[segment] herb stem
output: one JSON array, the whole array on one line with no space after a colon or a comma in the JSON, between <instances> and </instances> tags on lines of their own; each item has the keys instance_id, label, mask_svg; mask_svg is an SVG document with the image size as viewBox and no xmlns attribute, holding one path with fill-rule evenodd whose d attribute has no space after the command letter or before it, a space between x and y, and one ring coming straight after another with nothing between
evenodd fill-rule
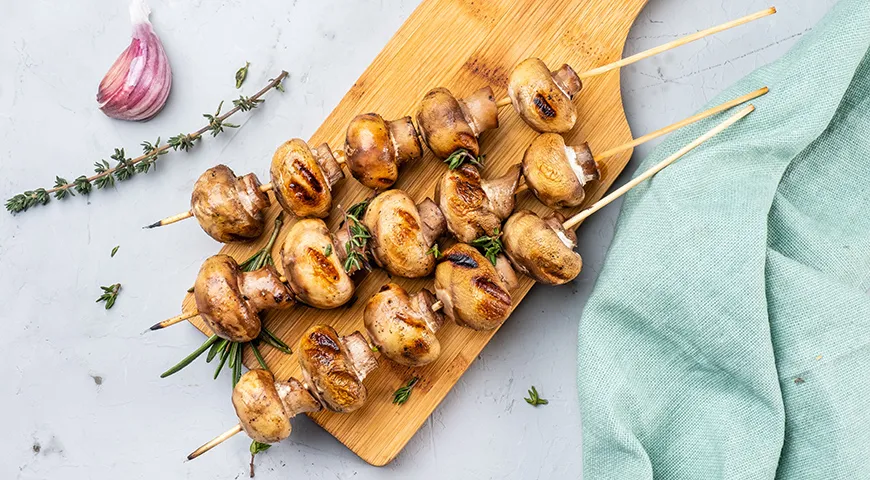
<instances>
[{"instance_id":1,"label":"herb stem","mask_svg":"<svg viewBox=\"0 0 870 480\"><path fill-rule=\"evenodd\" d=\"M165 378L179 371L191 363L220 339L217 335L212 335L197 349L177 364L159 376L161 378Z\"/></svg>"}]
</instances>

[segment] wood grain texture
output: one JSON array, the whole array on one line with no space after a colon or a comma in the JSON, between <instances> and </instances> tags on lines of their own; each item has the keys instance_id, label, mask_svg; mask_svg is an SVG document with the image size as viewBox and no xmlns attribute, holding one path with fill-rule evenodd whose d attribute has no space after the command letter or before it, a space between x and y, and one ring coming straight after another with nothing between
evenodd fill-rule
<instances>
[{"instance_id":1,"label":"wood grain texture","mask_svg":"<svg viewBox=\"0 0 870 480\"><path fill-rule=\"evenodd\" d=\"M389 120L415 114L419 100L429 89L443 85L459 97L491 84L498 99L505 95L510 69L525 57L537 56L553 69L566 62L579 72L620 59L627 32L647 0L426 0L417 8L310 139L311 145L327 142L334 148L343 148L346 125L357 113L376 112ZM440 359L424 368L404 368L381 357L380 368L365 380L370 399L366 406L350 415L322 411L311 418L367 462L381 467L395 458L496 332L476 332L448 323L438 334L443 349ZM564 136L568 145L588 141L593 151L603 151L632 139L622 106L618 70L588 80L575 100L579 118L575 128ZM302 332L315 323L331 324L342 335L364 330L362 315L367 300L389 279L383 271L375 270L358 281L357 300L347 307L326 311L300 306L286 311L266 313L265 321L269 328L295 349ZM525 125L509 106L499 112L500 129L483 133L480 150L486 154L485 178L499 175L522 159L523 152L537 134ZM397 186L418 201L434 194L436 180L447 168L428 151L421 161L403 166ZM602 197L629 160L631 150L602 161L602 179L588 188L587 205ZM261 347L270 367L279 379L300 375L297 355L284 355L267 346ZM373 194L350 177L336 185L334 203L349 206ZM391 405L392 392L415 374L421 379L405 406ZM226 245L221 251L242 261L266 243L265 238L253 243ZM528 192L518 197L518 207L544 213L548 210ZM432 287L432 279L414 280L393 278L410 292ZM520 286L512 293L515 307L534 284L528 277L522 277ZM273 252L277 261L290 219L285 225ZM335 211L326 223L334 230L341 219ZM191 294L183 302L184 312L196 307ZM245 354L246 366L257 366L251 351ZM205 332L205 326L197 316L191 322ZM270 220L279 214L277 202L270 211Z\"/></svg>"}]
</instances>

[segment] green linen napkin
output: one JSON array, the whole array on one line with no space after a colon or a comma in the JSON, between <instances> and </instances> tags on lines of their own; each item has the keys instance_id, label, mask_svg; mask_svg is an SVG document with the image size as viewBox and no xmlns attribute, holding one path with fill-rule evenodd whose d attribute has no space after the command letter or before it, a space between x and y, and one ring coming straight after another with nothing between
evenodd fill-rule
<instances>
[{"instance_id":1,"label":"green linen napkin","mask_svg":"<svg viewBox=\"0 0 870 480\"><path fill-rule=\"evenodd\" d=\"M870 1L843 0L782 59L753 73L710 103L715 104L766 85L772 92L754 101L758 110L631 192L626 199L605 265L583 314L579 332L578 381L583 427L584 479L870 479L870 157ZM648 168L733 112L677 132L639 167Z\"/></svg>"}]
</instances>

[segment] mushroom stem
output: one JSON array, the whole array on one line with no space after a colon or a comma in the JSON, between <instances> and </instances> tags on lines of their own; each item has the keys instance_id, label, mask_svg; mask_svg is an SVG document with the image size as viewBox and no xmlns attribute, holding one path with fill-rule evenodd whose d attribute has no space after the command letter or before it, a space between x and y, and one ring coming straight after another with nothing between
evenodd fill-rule
<instances>
[{"instance_id":1,"label":"mushroom stem","mask_svg":"<svg viewBox=\"0 0 870 480\"><path fill-rule=\"evenodd\" d=\"M269 183L263 184L259 186L259 190L262 192L267 192L273 189L273 185L270 181Z\"/></svg>"},{"instance_id":2,"label":"mushroom stem","mask_svg":"<svg viewBox=\"0 0 870 480\"><path fill-rule=\"evenodd\" d=\"M235 426L206 443L187 456L187 460L192 460L213 448L233 436L241 432L242 428L241 424L236 424Z\"/></svg>"},{"instance_id":3,"label":"mushroom stem","mask_svg":"<svg viewBox=\"0 0 870 480\"><path fill-rule=\"evenodd\" d=\"M443 303L439 300L435 302L430 307L433 312L436 312L442 309L443 307Z\"/></svg>"},{"instance_id":4,"label":"mushroom stem","mask_svg":"<svg viewBox=\"0 0 870 480\"><path fill-rule=\"evenodd\" d=\"M768 87L763 87L752 92L719 105L698 113L692 116L650 133L637 138L629 142L602 152L593 157L596 162L624 151L629 150L639 145L672 132L690 124L709 117L763 95L769 92Z\"/></svg>"},{"instance_id":5,"label":"mushroom stem","mask_svg":"<svg viewBox=\"0 0 870 480\"><path fill-rule=\"evenodd\" d=\"M694 33L664 44L602 66L594 68L578 74L579 78L582 80L614 70L631 64L641 60L698 40L711 35L736 27L776 13L776 7L770 7L770 8ZM496 106L499 108L512 104L509 97L504 97L496 102Z\"/></svg>"},{"instance_id":6,"label":"mushroom stem","mask_svg":"<svg viewBox=\"0 0 870 480\"><path fill-rule=\"evenodd\" d=\"M159 227L175 223L184 220L193 216L192 210L190 210L185 212L170 216L148 225L142 228L147 228L147 229Z\"/></svg>"},{"instance_id":7,"label":"mushroom stem","mask_svg":"<svg viewBox=\"0 0 870 480\"><path fill-rule=\"evenodd\" d=\"M572 229L586 218L621 196L636 186L668 166L687 153L732 125L756 109L751 103L735 114L705 133L664 160L641 174L613 192L567 220L561 225L567 230Z\"/></svg>"}]
</instances>

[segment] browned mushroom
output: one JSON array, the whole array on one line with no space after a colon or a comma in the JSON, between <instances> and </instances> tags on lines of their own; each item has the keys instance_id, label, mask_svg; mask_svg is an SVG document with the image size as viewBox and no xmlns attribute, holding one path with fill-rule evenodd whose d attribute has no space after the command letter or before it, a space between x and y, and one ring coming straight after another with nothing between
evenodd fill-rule
<instances>
[{"instance_id":1,"label":"browned mushroom","mask_svg":"<svg viewBox=\"0 0 870 480\"><path fill-rule=\"evenodd\" d=\"M354 285L344 268L338 252L342 250L337 248L332 235L323 221L319 219L302 219L295 223L286 236L281 252L285 275L293 291L300 301L317 308L326 309L335 308L344 304L352 298L354 291Z\"/></svg>"},{"instance_id":2,"label":"browned mushroom","mask_svg":"<svg viewBox=\"0 0 870 480\"><path fill-rule=\"evenodd\" d=\"M582 257L573 250L576 246L576 234L571 230L566 230L562 225L564 218L557 211L543 219L529 210L520 210L512 215L505 224L502 240L505 251L516 270L528 275L538 282L550 285L559 285L569 282L578 276L582 268Z\"/></svg>"},{"instance_id":3,"label":"browned mushroom","mask_svg":"<svg viewBox=\"0 0 870 480\"><path fill-rule=\"evenodd\" d=\"M476 157L479 153L478 138L482 132L498 127L497 108L491 87L485 87L462 99L456 99L450 91L445 88L436 88L428 92L422 100L416 117L421 135L429 148L438 158L445 159L456 151L461 149Z\"/></svg>"},{"instance_id":4,"label":"browned mushroom","mask_svg":"<svg viewBox=\"0 0 870 480\"><path fill-rule=\"evenodd\" d=\"M434 361L439 357L441 350L440 344L435 334L441 327L444 317L441 311L433 311L436 300L432 293L424 289L411 297L399 284L387 283L367 303L364 313L364 322L371 341L389 359L406 366L424 366Z\"/></svg>"},{"instance_id":5,"label":"browned mushroom","mask_svg":"<svg viewBox=\"0 0 870 480\"><path fill-rule=\"evenodd\" d=\"M196 218L203 230L210 236L220 242L227 242L249 240L259 237L265 229L265 210L270 204L268 196L259 189L260 183L253 173L237 178L230 168L224 165L218 165L205 171L195 183L191 197L191 212Z\"/></svg>"},{"instance_id":6,"label":"browned mushroom","mask_svg":"<svg viewBox=\"0 0 870 480\"><path fill-rule=\"evenodd\" d=\"M281 282L277 271L270 265L251 272L242 272L234 259L227 255L219 254L208 258L201 267L194 286L194 295L198 311L202 318L217 336L233 342L246 342L257 338L262 327L257 313L266 309L284 309L294 305L294 298L287 286Z\"/></svg>"},{"instance_id":7,"label":"browned mushroom","mask_svg":"<svg viewBox=\"0 0 870 480\"><path fill-rule=\"evenodd\" d=\"M522 168L526 183L541 202L554 209L579 206L585 198L585 187L589 182L600 179L600 171L590 149L585 142L578 146L566 146L564 139L561 135L550 133L537 136L527 149L523 157Z\"/></svg>"},{"instance_id":8,"label":"browned mushroom","mask_svg":"<svg viewBox=\"0 0 870 480\"><path fill-rule=\"evenodd\" d=\"M376 263L393 275L409 278L417 278L429 275L434 267L435 259L430 250L433 244L446 230L444 219L440 211L429 198L416 206L412 199L403 191L394 189L381 193L371 201L362 220L372 237L369 243L372 255Z\"/></svg>"},{"instance_id":9,"label":"browned mushroom","mask_svg":"<svg viewBox=\"0 0 870 480\"><path fill-rule=\"evenodd\" d=\"M362 380L379 365L366 341L359 332L341 338L332 327L325 325L314 325L305 332L300 341L299 360L306 383L310 384L310 389L326 408L336 412L349 413L361 407L366 402L367 392Z\"/></svg>"},{"instance_id":10,"label":"browned mushroom","mask_svg":"<svg viewBox=\"0 0 870 480\"><path fill-rule=\"evenodd\" d=\"M436 187L436 198L450 231L460 242L469 243L483 235L493 235L514 209L515 201L515 194L519 184L520 174L520 165L513 165L504 176L489 180L482 180L477 168L469 164L465 164L455 169L447 171Z\"/></svg>"},{"instance_id":11,"label":"browned mushroom","mask_svg":"<svg viewBox=\"0 0 870 480\"><path fill-rule=\"evenodd\" d=\"M440 258L435 274L435 285L436 295L443 305L445 315L459 325L476 330L491 330L499 327L509 316L512 306L510 290L516 286L517 279L507 260L501 256L495 266L474 248L466 244L457 243L444 252Z\"/></svg>"},{"instance_id":12,"label":"browned mushroom","mask_svg":"<svg viewBox=\"0 0 870 480\"><path fill-rule=\"evenodd\" d=\"M515 110L529 126L539 132L567 132L574 127L578 115L571 99L583 88L580 79L571 67L565 64L556 71L551 72L543 61L537 58L528 58L517 65L511 73L509 79L508 94Z\"/></svg>"},{"instance_id":13,"label":"browned mushroom","mask_svg":"<svg viewBox=\"0 0 870 480\"><path fill-rule=\"evenodd\" d=\"M332 204L331 186L343 177L343 173L328 145L324 144L312 150L304 140L292 139L281 145L274 153L270 169L272 187L277 200L285 210L300 218L316 217L324 218L329 215Z\"/></svg>"},{"instance_id":14,"label":"browned mushroom","mask_svg":"<svg viewBox=\"0 0 870 480\"><path fill-rule=\"evenodd\" d=\"M381 190L391 187L397 181L399 168L407 162L422 158L422 150L416 130L408 116L392 121L386 121L377 113L367 113L354 118L348 125L345 148L347 156L347 164L354 177L362 184L372 189Z\"/></svg>"},{"instance_id":15,"label":"browned mushroom","mask_svg":"<svg viewBox=\"0 0 870 480\"><path fill-rule=\"evenodd\" d=\"M241 376L232 393L232 402L242 428L253 440L263 443L276 443L290 436L291 429L290 419L300 413L318 411L322 408L320 404L297 379L292 378L287 382L276 382L274 377L268 370L254 369Z\"/></svg>"}]
</instances>

